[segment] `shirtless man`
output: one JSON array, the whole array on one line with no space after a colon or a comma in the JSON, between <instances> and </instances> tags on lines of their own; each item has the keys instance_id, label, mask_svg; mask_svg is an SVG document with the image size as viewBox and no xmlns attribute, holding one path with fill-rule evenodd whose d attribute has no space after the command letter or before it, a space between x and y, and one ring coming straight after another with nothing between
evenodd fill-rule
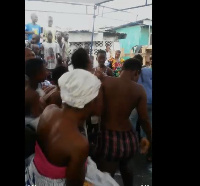
<instances>
[{"instance_id":1,"label":"shirtless man","mask_svg":"<svg viewBox=\"0 0 200 186\"><path fill-rule=\"evenodd\" d=\"M30 59L36 58L35 54L31 48L25 47L25 62Z\"/></svg>"},{"instance_id":2,"label":"shirtless man","mask_svg":"<svg viewBox=\"0 0 200 186\"><path fill-rule=\"evenodd\" d=\"M101 119L101 133L98 138L97 150L96 154L97 158L97 164L98 168L103 172L109 172L113 176L119 166L123 181L125 186L129 186L133 185L133 172L134 172L132 163L134 154L138 151L137 137L132 129L131 123L129 119L131 112L134 108L137 108L140 120L143 128L147 136L148 141L143 140L141 142L142 146L141 151L146 154L149 146L148 140L151 141L151 130L147 110L147 99L145 91L143 87L135 82L137 82L142 68L140 61L136 59L127 59L123 66L123 69L119 78L109 77L108 76L103 78L102 81L104 96L104 106L103 113Z\"/></svg>"},{"instance_id":3,"label":"shirtless man","mask_svg":"<svg viewBox=\"0 0 200 186\"><path fill-rule=\"evenodd\" d=\"M80 133L78 127L83 125L84 120L91 114L95 114L100 115L101 111L102 95L101 82L91 73L81 69L77 69L64 74L58 81L61 92L61 98L64 103L62 108L60 108L55 105L49 105L44 111L40 119L37 130L37 139L35 155L34 159L26 172L26 184L28 185L39 183L42 185L52 185L83 186L85 175L85 170L86 160L88 156L89 146L87 139Z\"/></svg>"},{"instance_id":4,"label":"shirtless man","mask_svg":"<svg viewBox=\"0 0 200 186\"><path fill-rule=\"evenodd\" d=\"M33 59L28 59L30 60L26 61L25 68L25 72L29 79L27 81L26 79L25 96L25 110L26 116L30 116L37 117L41 114L43 109L42 106L43 105L40 105L39 97L40 97L37 91L36 91L38 88L38 84L44 81L46 76L46 73L44 65L42 60L40 59L35 58Z\"/></svg>"},{"instance_id":5,"label":"shirtless man","mask_svg":"<svg viewBox=\"0 0 200 186\"><path fill-rule=\"evenodd\" d=\"M113 76L113 72L109 67L105 66L106 56L106 52L102 50L99 50L97 54L98 67L94 68L94 71L96 71L96 70L101 72L102 73L107 76Z\"/></svg>"}]
</instances>

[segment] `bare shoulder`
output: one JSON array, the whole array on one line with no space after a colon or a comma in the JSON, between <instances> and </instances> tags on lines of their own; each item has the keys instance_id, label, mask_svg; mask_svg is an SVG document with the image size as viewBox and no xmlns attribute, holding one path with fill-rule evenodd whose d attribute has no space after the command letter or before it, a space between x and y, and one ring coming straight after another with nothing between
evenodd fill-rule
<instances>
[{"instance_id":1,"label":"bare shoulder","mask_svg":"<svg viewBox=\"0 0 200 186\"><path fill-rule=\"evenodd\" d=\"M25 96L26 94L29 100L30 98L30 102L36 102L34 101L39 100L39 96L40 97L37 91L32 90L34 89L28 88L25 93Z\"/></svg>"},{"instance_id":2,"label":"bare shoulder","mask_svg":"<svg viewBox=\"0 0 200 186\"><path fill-rule=\"evenodd\" d=\"M142 95L141 96L145 94L145 90L143 86L142 85L132 81L132 83L134 90L137 90L138 94Z\"/></svg>"},{"instance_id":3,"label":"bare shoulder","mask_svg":"<svg viewBox=\"0 0 200 186\"><path fill-rule=\"evenodd\" d=\"M115 80L116 79L110 76L103 76L101 80L102 83L105 84L109 83Z\"/></svg>"},{"instance_id":4,"label":"bare shoulder","mask_svg":"<svg viewBox=\"0 0 200 186\"><path fill-rule=\"evenodd\" d=\"M75 140L74 138L72 145L71 143L71 151L72 153L77 155L78 156L87 157L89 152L89 143L87 139L83 136L80 134L78 135L74 135Z\"/></svg>"},{"instance_id":5,"label":"bare shoulder","mask_svg":"<svg viewBox=\"0 0 200 186\"><path fill-rule=\"evenodd\" d=\"M43 115L46 114L50 114L48 113L59 109L61 109L55 104L50 104L52 105L48 105L45 109L44 108Z\"/></svg>"}]
</instances>

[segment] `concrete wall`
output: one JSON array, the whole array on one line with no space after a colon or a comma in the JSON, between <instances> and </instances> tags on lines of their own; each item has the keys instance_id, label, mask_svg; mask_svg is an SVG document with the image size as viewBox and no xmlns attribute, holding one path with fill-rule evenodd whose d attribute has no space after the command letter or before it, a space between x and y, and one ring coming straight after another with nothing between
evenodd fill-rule
<instances>
[{"instance_id":1,"label":"concrete wall","mask_svg":"<svg viewBox=\"0 0 200 186\"><path fill-rule=\"evenodd\" d=\"M72 33L69 32L69 42L91 42L92 33L84 33L80 32ZM94 33L93 41L102 41L103 39L103 33Z\"/></svg>"},{"instance_id":2,"label":"concrete wall","mask_svg":"<svg viewBox=\"0 0 200 186\"><path fill-rule=\"evenodd\" d=\"M126 33L127 35L126 39L120 39L119 41L121 49L122 48L124 48L124 53L130 53L131 48L136 45L139 45L141 34L141 27L139 26L131 26L133 27L129 27L116 29L117 32L122 33Z\"/></svg>"},{"instance_id":3,"label":"concrete wall","mask_svg":"<svg viewBox=\"0 0 200 186\"><path fill-rule=\"evenodd\" d=\"M131 50L133 46L138 45L148 45L149 41L149 28L148 26L142 26L136 25L138 26L134 26L122 28L116 29L117 32L122 33L126 33L127 35L126 39L120 39L119 41L121 50L122 48L124 49L124 53L126 54L130 53ZM130 57L123 57L124 59L128 59ZM151 33L152 31L152 29L150 29Z\"/></svg>"},{"instance_id":4,"label":"concrete wall","mask_svg":"<svg viewBox=\"0 0 200 186\"><path fill-rule=\"evenodd\" d=\"M139 40L140 45L148 45L149 43L149 27L147 26L143 27L145 26L141 27L141 33L140 42ZM150 33L152 33L152 29L150 29Z\"/></svg>"},{"instance_id":5,"label":"concrete wall","mask_svg":"<svg viewBox=\"0 0 200 186\"><path fill-rule=\"evenodd\" d=\"M105 50L106 48L106 44L110 45L111 51L113 51L113 56L115 50L119 49L118 42L118 37L114 36L113 37L109 36L103 36L103 33L99 32L94 34L93 43L93 47L92 54L94 57L94 63L93 65L94 67L98 66L98 61L97 63L96 57L97 51L101 49L101 50ZM84 48L87 45L91 43L91 39L92 33L88 33L76 32L70 33L69 31L69 36L70 54L72 55L74 51L75 51L80 47Z\"/></svg>"}]
</instances>

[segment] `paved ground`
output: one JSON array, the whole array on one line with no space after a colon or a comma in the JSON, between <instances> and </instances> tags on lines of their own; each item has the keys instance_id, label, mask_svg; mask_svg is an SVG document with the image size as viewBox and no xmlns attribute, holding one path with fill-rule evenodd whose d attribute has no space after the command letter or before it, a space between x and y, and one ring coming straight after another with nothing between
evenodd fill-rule
<instances>
[{"instance_id":1,"label":"paved ground","mask_svg":"<svg viewBox=\"0 0 200 186\"><path fill-rule=\"evenodd\" d=\"M135 158L135 167L134 186L142 186L140 185L147 186L152 186L152 163L147 162L145 157L144 155L140 155L136 157ZM120 173L121 172L117 172L115 175L115 179L119 184L120 186L124 186L123 183Z\"/></svg>"}]
</instances>

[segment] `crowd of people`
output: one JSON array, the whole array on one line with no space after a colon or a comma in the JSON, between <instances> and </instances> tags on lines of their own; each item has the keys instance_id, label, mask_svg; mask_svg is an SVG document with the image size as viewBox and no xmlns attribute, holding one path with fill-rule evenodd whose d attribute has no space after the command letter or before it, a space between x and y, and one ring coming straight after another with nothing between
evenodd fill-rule
<instances>
[{"instance_id":1,"label":"crowd of people","mask_svg":"<svg viewBox=\"0 0 200 186\"><path fill-rule=\"evenodd\" d=\"M25 34L28 34L28 41L25 45L25 161L25 186L34 185L77 186L90 185L101 186L118 185L114 178L116 171L120 170L124 186L130 186L134 184L134 159L135 155L140 153L147 154L147 158L150 162L152 158L151 150L152 146L152 57L150 66L146 67L142 66L142 56L138 54L132 58L125 60L119 57L121 52L117 50L113 59L108 45L105 50L99 50L97 54L98 67L94 68L92 59L86 48L79 48L70 57L68 42L69 34L66 32L57 32L52 26L53 22L53 18L49 16L48 23L48 28L45 28L43 34L40 26L36 24L38 19L36 14L31 15L32 23L25 25ZM69 61L73 67L73 71L68 69ZM40 43L41 34L45 41Z\"/></svg>"}]
</instances>

